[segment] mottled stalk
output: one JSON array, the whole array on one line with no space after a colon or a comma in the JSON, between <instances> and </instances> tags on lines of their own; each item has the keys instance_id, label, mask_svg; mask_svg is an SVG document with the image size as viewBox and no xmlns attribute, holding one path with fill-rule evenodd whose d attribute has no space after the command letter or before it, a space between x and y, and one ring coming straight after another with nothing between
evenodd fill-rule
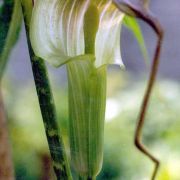
<instances>
[{"instance_id":1,"label":"mottled stalk","mask_svg":"<svg viewBox=\"0 0 180 180\"><path fill-rule=\"evenodd\" d=\"M46 68L45 64L43 60L35 56L35 55L32 49L29 38L29 27L31 15L32 7L32 3L29 2L31 1L22 1L22 6L25 24L26 26L27 37L29 49L30 56L34 78L35 83L40 106L41 112L43 119L45 130L49 146L51 156L53 161L53 165L54 169L57 179L62 180L67 180L71 179L70 169L68 163L65 151L65 149L62 137L57 124L57 117L53 98L50 85Z\"/></svg>"}]
</instances>

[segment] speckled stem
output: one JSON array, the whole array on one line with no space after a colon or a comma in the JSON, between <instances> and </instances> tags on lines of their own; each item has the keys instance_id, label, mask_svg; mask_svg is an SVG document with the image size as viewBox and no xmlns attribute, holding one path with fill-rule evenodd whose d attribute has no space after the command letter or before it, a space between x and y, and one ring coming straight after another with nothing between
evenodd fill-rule
<instances>
[{"instance_id":1,"label":"speckled stem","mask_svg":"<svg viewBox=\"0 0 180 180\"><path fill-rule=\"evenodd\" d=\"M22 2L22 6L25 23L27 35L27 39L28 43L30 56L34 78L35 83L40 107L45 129L48 142L51 155L53 161L53 165L56 176L58 180L72 180L70 170L65 151L64 143L63 142L62 137L58 128L56 112L53 98L47 73L45 64L43 60L35 56L35 55L30 44L29 35L29 19L31 19L27 16L26 9L26 8Z\"/></svg>"},{"instance_id":2,"label":"speckled stem","mask_svg":"<svg viewBox=\"0 0 180 180\"><path fill-rule=\"evenodd\" d=\"M54 102L49 83L48 77L45 66L44 61L34 56L35 55L31 52L30 54L31 58L32 67L34 78L40 106L47 138L51 155L53 161L53 165L55 173L56 173L57 179L67 180L71 179L69 168L65 152L64 144L61 136L58 129L57 123L57 119Z\"/></svg>"}]
</instances>

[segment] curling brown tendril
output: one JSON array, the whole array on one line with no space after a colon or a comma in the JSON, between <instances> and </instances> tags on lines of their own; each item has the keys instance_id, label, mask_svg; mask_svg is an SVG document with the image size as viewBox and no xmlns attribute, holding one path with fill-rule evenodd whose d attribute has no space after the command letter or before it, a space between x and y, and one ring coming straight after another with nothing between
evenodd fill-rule
<instances>
[{"instance_id":1,"label":"curling brown tendril","mask_svg":"<svg viewBox=\"0 0 180 180\"><path fill-rule=\"evenodd\" d=\"M152 63L151 70L147 86L144 97L142 103L138 119L138 121L135 133L135 137L134 142L137 148L154 162L155 166L152 174L152 178L150 179L154 180L156 178L158 170L160 163L160 161L152 154L151 153L142 142L141 137L142 139L142 132L145 120L145 117L152 90L155 82L159 64L161 48L162 47L163 33L164 35L163 30L159 22L148 9L148 0L134 0L135 4L127 0L114 0L114 2L119 9L128 15L136 17L141 19L147 23L155 32L157 36L157 42L155 52Z\"/></svg>"}]
</instances>

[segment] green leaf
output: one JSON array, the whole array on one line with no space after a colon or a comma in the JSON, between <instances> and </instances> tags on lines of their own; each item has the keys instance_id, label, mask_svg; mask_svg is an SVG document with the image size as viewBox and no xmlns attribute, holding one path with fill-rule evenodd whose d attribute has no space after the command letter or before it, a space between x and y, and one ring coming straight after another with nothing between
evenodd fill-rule
<instances>
[{"instance_id":1,"label":"green leaf","mask_svg":"<svg viewBox=\"0 0 180 180\"><path fill-rule=\"evenodd\" d=\"M7 36L9 27L10 26L11 18L12 16L14 3L13 0L9 1L3 1L3 3L0 9L0 33L1 31L0 36L0 55L2 52L3 48L5 44L5 40Z\"/></svg>"},{"instance_id":2,"label":"green leaf","mask_svg":"<svg viewBox=\"0 0 180 180\"><path fill-rule=\"evenodd\" d=\"M140 27L135 17L132 17L125 15L123 23L125 26L126 27L132 32L138 43L146 64L149 64L149 58L147 49L145 43L143 35Z\"/></svg>"},{"instance_id":3,"label":"green leaf","mask_svg":"<svg viewBox=\"0 0 180 180\"><path fill-rule=\"evenodd\" d=\"M15 1L10 0L6 0L1 8L0 21L0 54L0 78L1 78L3 73L6 66L9 55L19 36L19 34L21 26L22 18L21 9L20 5L19 0L13 0Z\"/></svg>"}]
</instances>

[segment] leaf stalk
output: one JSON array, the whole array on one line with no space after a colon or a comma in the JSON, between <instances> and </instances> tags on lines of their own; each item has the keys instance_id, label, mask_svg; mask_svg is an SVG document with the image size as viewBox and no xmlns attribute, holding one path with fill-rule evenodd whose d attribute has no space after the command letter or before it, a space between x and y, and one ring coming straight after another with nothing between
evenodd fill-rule
<instances>
[{"instance_id":1,"label":"leaf stalk","mask_svg":"<svg viewBox=\"0 0 180 180\"><path fill-rule=\"evenodd\" d=\"M53 160L53 165L56 176L58 180L70 180L72 179L69 165L68 163L64 145L62 135L61 137L61 133L59 130L57 122L57 116L53 97L49 80L48 75L44 61L45 60L39 59L41 58L36 57L31 46L29 36L29 29L30 21L31 17L32 7L33 6L31 1L22 0L22 7L25 24L28 44L30 56L34 78L36 88L40 106L41 112L43 119L45 130L48 142L50 152L52 160Z\"/></svg>"}]
</instances>

